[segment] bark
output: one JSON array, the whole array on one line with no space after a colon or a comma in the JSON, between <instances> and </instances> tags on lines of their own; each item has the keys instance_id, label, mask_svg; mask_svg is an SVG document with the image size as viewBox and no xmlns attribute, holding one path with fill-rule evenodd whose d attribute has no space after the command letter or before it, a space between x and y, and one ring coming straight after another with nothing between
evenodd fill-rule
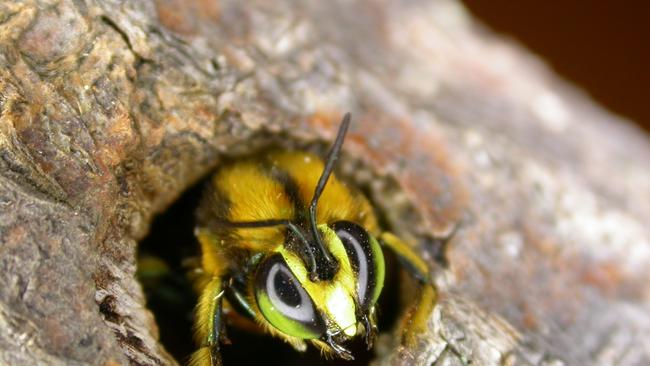
<instances>
[{"instance_id":1,"label":"bark","mask_svg":"<svg viewBox=\"0 0 650 366\"><path fill-rule=\"evenodd\" d=\"M429 321L430 334L414 347L399 344L399 338L385 333L379 343L377 364L601 364L650 364L650 291L645 270L650 263L650 144L647 135L599 107L552 74L538 59L483 29L453 0L408 1L400 0L304 2L292 1L196 1L43 0L39 1L5 1L0 4L0 355L3 364L97 365L176 363L157 341L157 329L134 275L136 245L146 234L152 219L227 156L250 153L273 141L309 142L332 138L341 115L350 110L355 121L345 147L348 168L365 185L392 228L415 244L435 270L441 298Z\"/></svg>"}]
</instances>

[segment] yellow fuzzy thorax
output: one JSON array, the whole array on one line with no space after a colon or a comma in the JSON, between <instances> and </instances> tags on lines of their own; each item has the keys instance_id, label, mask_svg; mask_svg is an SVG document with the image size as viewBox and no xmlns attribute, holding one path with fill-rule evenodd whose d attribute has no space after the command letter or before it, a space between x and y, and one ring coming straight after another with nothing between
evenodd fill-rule
<instances>
[{"instance_id":1,"label":"yellow fuzzy thorax","mask_svg":"<svg viewBox=\"0 0 650 366\"><path fill-rule=\"evenodd\" d=\"M298 198L307 205L310 201L316 185L324 167L322 160L313 154L302 152L273 151L266 155L265 159L248 159L229 166L217 172L211 181L213 185L229 202L227 219L232 222L257 221L268 219L292 219L296 217L295 207L286 193L284 185L260 168L266 165L288 176L297 188ZM318 203L316 220L319 224L342 220L347 220L361 224L371 233L375 234L377 230L377 223L372 207L364 196L352 190L333 175L329 180ZM268 245L275 247L284 243L284 236L282 228L265 228L243 229L239 228L234 230L241 241L236 245L242 245L254 250L271 250Z\"/></svg>"}]
</instances>

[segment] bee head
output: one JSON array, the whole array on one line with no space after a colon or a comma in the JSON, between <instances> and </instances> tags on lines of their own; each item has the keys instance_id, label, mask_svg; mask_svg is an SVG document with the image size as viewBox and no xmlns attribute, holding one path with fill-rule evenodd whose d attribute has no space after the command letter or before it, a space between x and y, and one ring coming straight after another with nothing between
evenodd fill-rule
<instances>
[{"instance_id":1,"label":"bee head","mask_svg":"<svg viewBox=\"0 0 650 366\"><path fill-rule=\"evenodd\" d=\"M340 221L331 225L321 224L318 228L327 251L338 264L336 273L329 279L315 281L309 276L310 271L303 259L293 251L283 247L260 262L255 273L254 292L257 305L265 320L282 333L305 340L311 340L326 351L331 351L344 358L352 358L351 354L341 344L356 336L365 330L366 340L370 348L375 331L374 307L383 286L384 278L384 259L379 243L362 227L349 221Z\"/></svg>"}]
</instances>

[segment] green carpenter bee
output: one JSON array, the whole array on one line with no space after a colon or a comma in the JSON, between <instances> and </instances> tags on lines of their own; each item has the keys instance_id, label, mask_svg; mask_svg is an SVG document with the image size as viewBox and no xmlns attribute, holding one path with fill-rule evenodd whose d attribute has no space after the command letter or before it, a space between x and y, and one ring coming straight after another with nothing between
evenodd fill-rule
<instances>
[{"instance_id":1,"label":"green carpenter bee","mask_svg":"<svg viewBox=\"0 0 650 366\"><path fill-rule=\"evenodd\" d=\"M221 365L220 346L226 317L235 316L246 319L261 330L284 340L298 350L303 352L309 343L328 354L350 360L354 358L345 343L361 335L370 349L377 332L376 305L384 285L385 265L382 246L392 249L406 267L423 285L421 302L424 306L413 307L406 317L415 324L414 317L426 316L435 301L435 290L429 279L429 267L411 248L395 236L380 229L372 205L360 192L342 182L332 173L351 120L347 113L340 126L336 139L324 160L310 153L278 150L221 166L209 181L197 214L198 222L196 233L201 249L201 257L195 272L200 273L194 281L200 295L196 309L195 330L198 349L192 356L190 364L197 366ZM404 326L404 335L412 338L417 336L417 327Z\"/></svg>"}]
</instances>

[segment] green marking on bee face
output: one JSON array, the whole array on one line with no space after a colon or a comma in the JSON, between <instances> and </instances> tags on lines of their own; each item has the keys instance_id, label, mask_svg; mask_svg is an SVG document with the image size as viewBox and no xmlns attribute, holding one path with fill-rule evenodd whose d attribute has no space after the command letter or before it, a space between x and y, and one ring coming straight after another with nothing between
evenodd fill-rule
<instances>
[{"instance_id":1,"label":"green marking on bee face","mask_svg":"<svg viewBox=\"0 0 650 366\"><path fill-rule=\"evenodd\" d=\"M264 292L259 292L257 296L258 305L267 320L276 328L286 334L303 339L314 339L319 338L320 334L312 331L300 323L285 316L279 311L275 307L272 303L268 295Z\"/></svg>"},{"instance_id":2,"label":"green marking on bee face","mask_svg":"<svg viewBox=\"0 0 650 366\"><path fill-rule=\"evenodd\" d=\"M382 249L379 243L373 236L369 235L371 248L375 259L374 262L376 271L375 272L375 280L376 286L375 286L370 307L375 305L380 295L383 288L385 277L385 263Z\"/></svg>"}]
</instances>

